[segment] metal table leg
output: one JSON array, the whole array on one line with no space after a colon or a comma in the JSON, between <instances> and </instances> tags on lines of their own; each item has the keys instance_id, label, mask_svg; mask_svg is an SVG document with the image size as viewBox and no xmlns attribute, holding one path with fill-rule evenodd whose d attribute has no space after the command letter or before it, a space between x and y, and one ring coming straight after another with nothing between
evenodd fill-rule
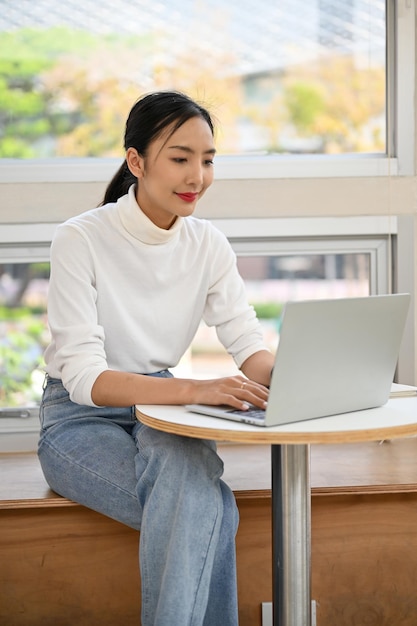
<instances>
[{"instance_id":1,"label":"metal table leg","mask_svg":"<svg viewBox=\"0 0 417 626\"><path fill-rule=\"evenodd\" d=\"M273 626L311 626L311 506L310 483L310 452L309 445L271 445L272 467L272 517L273 577Z\"/></svg>"}]
</instances>

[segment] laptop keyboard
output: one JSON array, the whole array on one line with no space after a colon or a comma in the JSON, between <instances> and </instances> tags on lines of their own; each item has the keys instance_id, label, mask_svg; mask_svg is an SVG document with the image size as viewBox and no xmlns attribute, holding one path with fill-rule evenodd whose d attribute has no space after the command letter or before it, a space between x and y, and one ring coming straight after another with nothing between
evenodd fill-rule
<instances>
[{"instance_id":1,"label":"laptop keyboard","mask_svg":"<svg viewBox=\"0 0 417 626\"><path fill-rule=\"evenodd\" d=\"M248 417L255 420L261 421L261 422L265 420L265 410L256 408L251 409L245 410L246 411L235 409L231 411L230 412L236 415L240 415L244 417Z\"/></svg>"}]
</instances>

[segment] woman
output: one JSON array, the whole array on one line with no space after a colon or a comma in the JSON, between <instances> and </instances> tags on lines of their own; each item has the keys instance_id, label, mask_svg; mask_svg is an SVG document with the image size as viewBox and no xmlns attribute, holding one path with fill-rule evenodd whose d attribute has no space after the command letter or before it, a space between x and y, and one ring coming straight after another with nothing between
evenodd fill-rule
<instances>
[{"instance_id":1,"label":"woman","mask_svg":"<svg viewBox=\"0 0 417 626\"><path fill-rule=\"evenodd\" d=\"M125 161L110 183L101 206L67 221L58 228L52 245L48 316L52 338L45 355L47 375L41 410L40 462L49 485L58 493L141 531L140 536L140 563L142 582L142 626L220 626L234 626L238 623L234 541L238 520L236 505L231 491L221 479L222 465L213 442L175 436L150 429L135 420L134 404L228 404L244 411L250 403L265 408L273 358L263 344L258 321L246 301L243 283L237 272L234 255L225 237L207 221L191 217L197 202L212 182L214 153L213 124L208 112L188 97L172 91L146 95L135 104L127 120L125 138ZM216 329L220 339L244 375L208 380L178 379L170 373L188 347L202 318Z\"/></svg>"}]
</instances>

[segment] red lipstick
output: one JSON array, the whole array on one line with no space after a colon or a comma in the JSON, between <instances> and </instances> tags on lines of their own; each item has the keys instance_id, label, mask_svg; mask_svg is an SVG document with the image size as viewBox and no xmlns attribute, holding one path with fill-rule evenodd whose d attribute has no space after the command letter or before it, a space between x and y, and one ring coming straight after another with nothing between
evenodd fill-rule
<instances>
[{"instance_id":1,"label":"red lipstick","mask_svg":"<svg viewBox=\"0 0 417 626\"><path fill-rule=\"evenodd\" d=\"M178 197L182 199L184 201L190 203L192 202L198 197L198 193L193 193L190 192L186 193L177 193Z\"/></svg>"}]
</instances>

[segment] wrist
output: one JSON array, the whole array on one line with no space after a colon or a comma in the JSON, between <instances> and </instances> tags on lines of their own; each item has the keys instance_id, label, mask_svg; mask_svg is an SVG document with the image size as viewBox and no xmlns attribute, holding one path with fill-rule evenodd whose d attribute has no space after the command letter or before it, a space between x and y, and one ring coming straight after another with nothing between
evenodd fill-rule
<instances>
[{"instance_id":1,"label":"wrist","mask_svg":"<svg viewBox=\"0 0 417 626\"><path fill-rule=\"evenodd\" d=\"M187 404L198 403L198 390L200 381L192 379L175 379L171 379L179 384L177 389L178 393L177 399L176 403L181 404Z\"/></svg>"}]
</instances>

